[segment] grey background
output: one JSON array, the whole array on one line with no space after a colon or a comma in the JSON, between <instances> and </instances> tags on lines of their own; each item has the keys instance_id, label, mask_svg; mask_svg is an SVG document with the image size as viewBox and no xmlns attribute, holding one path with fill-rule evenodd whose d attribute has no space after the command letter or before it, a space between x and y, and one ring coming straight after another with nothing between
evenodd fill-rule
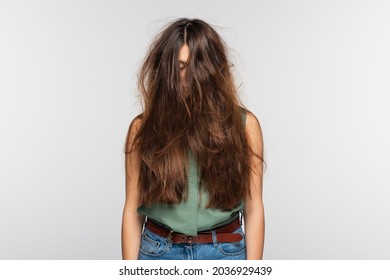
<instances>
[{"instance_id":1,"label":"grey background","mask_svg":"<svg viewBox=\"0 0 390 280\"><path fill-rule=\"evenodd\" d=\"M214 25L230 46L242 100L258 116L263 129L265 156L268 168L264 176L264 200L266 215L265 259L390 259L389 182L390 128L389 124L390 62L390 1L159 1L0 1L0 259L120 259L120 232L125 190L123 147L129 122L142 110L136 96L136 73L152 37L166 23L178 17L199 17Z\"/></svg>"}]
</instances>

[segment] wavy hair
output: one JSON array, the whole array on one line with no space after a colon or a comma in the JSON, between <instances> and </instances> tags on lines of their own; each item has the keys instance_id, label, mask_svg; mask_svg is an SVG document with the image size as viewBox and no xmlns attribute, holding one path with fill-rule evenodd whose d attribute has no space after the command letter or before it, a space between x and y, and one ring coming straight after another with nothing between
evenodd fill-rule
<instances>
[{"instance_id":1,"label":"wavy hair","mask_svg":"<svg viewBox=\"0 0 390 280\"><path fill-rule=\"evenodd\" d=\"M137 149L140 159L140 175L138 183L141 204L148 206L157 203L178 203L188 198L188 174L190 152L193 155L200 175L200 186L206 188L209 194L209 200L206 207L229 209L236 207L250 193L249 184L251 167L250 160L252 151L249 146L240 112L250 113L242 104L238 97L231 70L231 65L227 56L227 46L215 30L207 23L199 19L189 19L183 18L170 23L155 37L143 62L138 75L138 87L143 103L143 112L132 121L126 140L125 154L130 156L132 149ZM180 49L186 43L190 49L185 75L181 77L178 58ZM133 145L129 148L131 127L136 119L140 119L141 123L133 141ZM261 156L257 155L263 163Z\"/></svg>"}]
</instances>

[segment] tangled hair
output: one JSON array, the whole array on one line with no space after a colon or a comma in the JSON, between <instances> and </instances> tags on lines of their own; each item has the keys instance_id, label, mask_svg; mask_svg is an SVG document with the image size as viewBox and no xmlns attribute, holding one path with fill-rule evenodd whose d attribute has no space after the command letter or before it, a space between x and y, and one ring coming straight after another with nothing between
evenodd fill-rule
<instances>
[{"instance_id":1,"label":"tangled hair","mask_svg":"<svg viewBox=\"0 0 390 280\"><path fill-rule=\"evenodd\" d=\"M182 18L171 23L158 34L151 45L141 67L138 78L138 87L143 99L144 111L132 121L126 141L125 155L130 156L132 149L137 149L140 159L140 175L138 183L141 204L148 206L157 203L177 203L188 198L189 151L193 154L200 176L200 186L206 188L209 194L208 207L223 209L233 209L250 193L249 189L251 165L251 150L247 141L244 125L242 121L241 112L250 113L239 101L227 56L227 47L216 31L207 23L198 19L188 19ZM184 44L188 45L190 52L184 77L180 76L179 51ZM140 125L131 147L129 147L131 128L136 119L140 119Z\"/></svg>"}]
</instances>

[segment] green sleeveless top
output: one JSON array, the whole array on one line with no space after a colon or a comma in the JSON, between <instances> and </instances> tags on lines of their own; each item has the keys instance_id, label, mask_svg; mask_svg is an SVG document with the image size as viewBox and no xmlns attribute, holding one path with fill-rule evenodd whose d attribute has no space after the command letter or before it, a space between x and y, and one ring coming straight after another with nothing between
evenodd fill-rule
<instances>
[{"instance_id":1,"label":"green sleeveless top","mask_svg":"<svg viewBox=\"0 0 390 280\"><path fill-rule=\"evenodd\" d=\"M177 204L164 204L160 203L147 207L143 205L137 208L137 212L142 215L147 216L177 232L192 236L197 235L197 232L211 229L228 223L232 221L238 216L238 212L244 209L244 200L238 206L233 209L228 211L212 208L205 208L208 201L208 192L203 188L199 188L199 177L195 159L191 151L189 153L189 159L190 161L188 177L188 199ZM246 121L246 113L242 111L242 117L244 125Z\"/></svg>"}]
</instances>

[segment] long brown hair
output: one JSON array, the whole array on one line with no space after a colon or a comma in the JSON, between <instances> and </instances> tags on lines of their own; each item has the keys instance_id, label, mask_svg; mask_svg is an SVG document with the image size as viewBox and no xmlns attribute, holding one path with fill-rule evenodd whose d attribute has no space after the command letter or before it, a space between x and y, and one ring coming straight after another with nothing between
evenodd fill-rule
<instances>
[{"instance_id":1,"label":"long brown hair","mask_svg":"<svg viewBox=\"0 0 390 280\"><path fill-rule=\"evenodd\" d=\"M249 192L249 186L251 166L250 161L252 151L248 144L241 116L241 112L250 113L242 104L238 97L231 71L231 65L227 57L227 48L225 43L215 30L207 23L199 19L189 19L183 18L175 21L164 28L153 41L141 67L138 78L138 87L143 101L144 111L132 121L126 141L125 155L131 156L131 149L136 148L140 156L140 175L138 183L141 204L148 206L155 203L178 203L188 197L188 187L189 153L193 154L200 176L200 185L208 190L209 196L207 207L231 209L239 204ZM185 74L181 79L178 57L180 49L184 44L188 45L190 52ZM132 147L128 147L131 127L137 118L141 119L141 124L134 140Z\"/></svg>"}]
</instances>

